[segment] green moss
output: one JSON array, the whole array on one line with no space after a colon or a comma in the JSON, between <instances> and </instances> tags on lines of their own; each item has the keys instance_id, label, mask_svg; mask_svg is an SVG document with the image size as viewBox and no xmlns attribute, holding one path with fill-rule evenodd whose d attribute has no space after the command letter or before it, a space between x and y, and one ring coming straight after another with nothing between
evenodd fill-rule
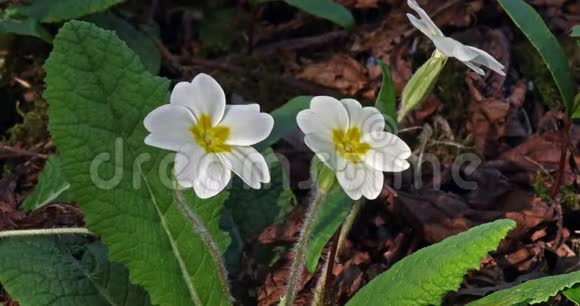
<instances>
[{"instance_id":1,"label":"green moss","mask_svg":"<svg viewBox=\"0 0 580 306\"><path fill-rule=\"evenodd\" d=\"M580 210L580 196L575 192L574 188L570 186L562 185L560 188L559 192L561 196L561 205L563 209L564 213ZM552 200L550 196L551 188L547 184L543 176L538 172L534 181L533 187L535 196L541 198L545 202L552 203Z\"/></svg>"},{"instance_id":2,"label":"green moss","mask_svg":"<svg viewBox=\"0 0 580 306\"><path fill-rule=\"evenodd\" d=\"M516 55L514 59L517 63L522 74L533 81L535 86L535 91L546 105L551 109L561 109L563 104L557 87L550 72L535 48L526 40L515 46L514 50Z\"/></svg>"},{"instance_id":3,"label":"green moss","mask_svg":"<svg viewBox=\"0 0 580 306\"><path fill-rule=\"evenodd\" d=\"M22 123L15 124L8 132L8 143L10 144L21 143L34 144L47 139L49 136L47 128L48 121L47 110L47 103L42 100L36 100L28 110L22 110L21 103L17 104L17 110L19 114L23 119Z\"/></svg>"},{"instance_id":4,"label":"green moss","mask_svg":"<svg viewBox=\"0 0 580 306\"><path fill-rule=\"evenodd\" d=\"M452 130L463 135L464 138L467 133L464 122L468 119L467 118L470 96L469 92L465 83L465 72L466 68L463 64L456 60L453 59L448 61L441 74L434 90L434 94L440 99L444 106L443 107L440 114L443 118L446 118L450 125Z\"/></svg>"}]
</instances>

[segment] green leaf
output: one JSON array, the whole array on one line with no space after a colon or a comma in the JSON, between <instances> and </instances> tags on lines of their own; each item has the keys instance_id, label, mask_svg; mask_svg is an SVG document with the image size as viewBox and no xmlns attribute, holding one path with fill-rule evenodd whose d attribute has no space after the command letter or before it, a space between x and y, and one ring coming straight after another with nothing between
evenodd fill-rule
<instances>
[{"instance_id":1,"label":"green leaf","mask_svg":"<svg viewBox=\"0 0 580 306\"><path fill-rule=\"evenodd\" d=\"M499 305L534 304L548 301L548 299L556 294L560 291L571 287L575 284L580 282L580 270L572 273L562 275L546 277L528 281L522 284L496 292L469 304L470 306Z\"/></svg>"},{"instance_id":2,"label":"green leaf","mask_svg":"<svg viewBox=\"0 0 580 306\"><path fill-rule=\"evenodd\" d=\"M576 25L571 29L570 34L570 36L573 37L580 37L580 25Z\"/></svg>"},{"instance_id":3,"label":"green leaf","mask_svg":"<svg viewBox=\"0 0 580 306\"><path fill-rule=\"evenodd\" d=\"M105 248L99 241L92 242L86 238L64 235L66 236L46 236L7 238L0 241L0 281L7 292L22 306L32 306L47 305L58 306L79 305L94 306L125 305L129 306L144 305L151 305L148 295L142 288L130 283L127 270L122 265L109 262Z\"/></svg>"},{"instance_id":4,"label":"green leaf","mask_svg":"<svg viewBox=\"0 0 580 306\"><path fill-rule=\"evenodd\" d=\"M312 274L315 273L323 248L333 236L348 214L352 205L351 200L342 189L336 186L326 196L324 200L313 230L311 239L309 240L305 258L307 271Z\"/></svg>"},{"instance_id":5,"label":"green leaf","mask_svg":"<svg viewBox=\"0 0 580 306\"><path fill-rule=\"evenodd\" d=\"M270 148L263 153L268 163L271 175L271 183L263 185L263 189L257 190L250 189L247 185L242 183L240 179L236 178L230 192L231 196L226 202L225 206L230 212L234 221L238 228L241 237L244 242L249 242L255 239L267 226L281 222L288 212L292 210L292 205L295 201L294 195L290 189L288 180L281 163Z\"/></svg>"},{"instance_id":6,"label":"green leaf","mask_svg":"<svg viewBox=\"0 0 580 306\"><path fill-rule=\"evenodd\" d=\"M53 155L46 163L42 172L39 177L38 182L33 192L25 200L20 207L21 210L30 211L39 208L54 201L55 200L60 197L63 201L67 201L69 198L66 192L69 189L70 185L61 172L61 160L57 155Z\"/></svg>"},{"instance_id":7,"label":"green leaf","mask_svg":"<svg viewBox=\"0 0 580 306\"><path fill-rule=\"evenodd\" d=\"M563 293L566 297L568 299L573 302L577 305L580 305L580 285L578 285L571 288L564 290Z\"/></svg>"},{"instance_id":8,"label":"green leaf","mask_svg":"<svg viewBox=\"0 0 580 306\"><path fill-rule=\"evenodd\" d=\"M471 269L478 269L482 258L486 256L489 251L494 250L509 231L515 227L515 221L504 219L481 225L420 250L399 261L388 270L372 280L365 286L349 301L347 305L392 305L396 304L415 305L440 305L443 296L449 291L453 291L458 289L466 272Z\"/></svg>"},{"instance_id":9,"label":"green leaf","mask_svg":"<svg viewBox=\"0 0 580 306\"><path fill-rule=\"evenodd\" d=\"M51 34L36 20L29 18L21 20L14 20L10 19L6 20L0 20L0 32L11 33L19 35L36 37L41 39L46 42L51 43L53 38Z\"/></svg>"},{"instance_id":10,"label":"green leaf","mask_svg":"<svg viewBox=\"0 0 580 306\"><path fill-rule=\"evenodd\" d=\"M381 88L378 95L375 103L375 107L385 115L393 119L397 118L396 117L396 91L389 71L389 67L381 61L379 59L379 64L381 68L382 74L382 83Z\"/></svg>"},{"instance_id":11,"label":"green leaf","mask_svg":"<svg viewBox=\"0 0 580 306\"><path fill-rule=\"evenodd\" d=\"M311 96L299 96L289 100L286 104L270 113L273 117L275 124L269 137L255 147L260 151L262 151L269 147L291 132L297 129L296 115L302 110L309 108L310 104Z\"/></svg>"},{"instance_id":12,"label":"green leaf","mask_svg":"<svg viewBox=\"0 0 580 306\"><path fill-rule=\"evenodd\" d=\"M148 70L154 74L158 74L161 64L161 55L159 50L153 41L148 35L137 29L131 24L122 18L110 13L104 13L102 14L97 14L86 17L84 20L91 22L104 29L111 30L115 32L119 38L123 40L134 52L138 54L142 62Z\"/></svg>"},{"instance_id":13,"label":"green leaf","mask_svg":"<svg viewBox=\"0 0 580 306\"><path fill-rule=\"evenodd\" d=\"M125 0L50 0L32 0L32 3L26 6L15 8L15 12L20 15L26 16L44 23L56 23L82 17L91 14L104 11L117 4L124 2Z\"/></svg>"},{"instance_id":14,"label":"green leaf","mask_svg":"<svg viewBox=\"0 0 580 306\"><path fill-rule=\"evenodd\" d=\"M522 0L498 0L501 5L510 17L530 41L538 51L551 73L554 80L561 94L566 112L569 118L572 118L574 102L575 88L567 58L561 46L558 41L546 25L539 14L528 4Z\"/></svg>"},{"instance_id":15,"label":"green leaf","mask_svg":"<svg viewBox=\"0 0 580 306\"><path fill-rule=\"evenodd\" d=\"M114 33L100 29L91 23L72 21L63 26L54 41L54 48L45 66L47 89L44 95L49 103L49 129L62 159L62 170L71 185L71 192L84 211L88 228L100 236L109 250L111 259L126 265L132 282L142 285L149 293L153 304L173 306L190 305L230 305L226 281L209 245L199 237L179 209L172 186L173 179L170 175L175 154L144 145L144 139L147 134L142 122L148 113L168 100L168 80L154 76L147 72L136 55ZM192 191L188 191L187 196L192 209L204 220L209 232L223 249L229 243L223 233L218 232L220 213L227 194L223 194L207 200L193 199Z\"/></svg>"},{"instance_id":16,"label":"green leaf","mask_svg":"<svg viewBox=\"0 0 580 306\"><path fill-rule=\"evenodd\" d=\"M326 19L347 29L354 27L355 23L354 17L352 15L349 10L332 0L283 0L288 4L298 8L310 14ZM251 2L256 4L275 1L273 0L255 0Z\"/></svg>"},{"instance_id":17,"label":"green leaf","mask_svg":"<svg viewBox=\"0 0 580 306\"><path fill-rule=\"evenodd\" d=\"M347 29L354 27L355 23L354 17L352 15L349 10L332 0L285 0L285 2L302 10L308 13L331 21Z\"/></svg>"}]
</instances>

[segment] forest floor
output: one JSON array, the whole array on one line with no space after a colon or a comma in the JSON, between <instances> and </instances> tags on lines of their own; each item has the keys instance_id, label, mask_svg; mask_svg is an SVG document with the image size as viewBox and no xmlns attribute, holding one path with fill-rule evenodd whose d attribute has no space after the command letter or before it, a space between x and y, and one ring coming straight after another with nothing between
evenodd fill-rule
<instances>
[{"instance_id":1,"label":"forest floor","mask_svg":"<svg viewBox=\"0 0 580 306\"><path fill-rule=\"evenodd\" d=\"M420 161L398 181L388 174L382 196L363 207L333 272L337 301L345 302L364 284L408 254L477 225L500 218L517 220L517 227L491 256L482 261L481 269L466 276L460 290L447 296L445 304L457 305L527 280L580 269L580 170L580 125L573 123L568 136L563 134L564 116L557 108L558 92L540 57L495 1L422 0L425 9L444 32L462 42L487 51L506 66L507 77L489 72L482 78L454 59L450 59L428 101L403 121L399 135L409 144ZM198 72L210 73L222 84L231 102L258 101L267 112L298 95L326 95L356 98L369 104L376 99L381 83L380 59L389 66L396 89L400 92L413 73L430 55L434 47L428 39L410 25L405 15L410 11L403 0L338 0L353 12L358 25L351 31L343 30L329 22L303 13L283 3L269 3L251 11L248 5L221 1L211 5L192 6L185 1L133 1L118 8L135 23L157 22L160 35L157 43L162 55L161 75L174 81L189 80ZM52 46L34 38L0 35L0 209L0 230L73 226L83 226L83 214L75 203L53 203L30 213L17 209L22 201L33 189L47 157L55 152L47 128L47 106L42 97L44 72L42 66ZM275 305L282 295L290 261L288 250L298 236L308 191L299 189L298 182L307 180L310 155L297 131L276 145L275 149L291 161L291 185L298 197L298 202L281 223L268 226L242 251L237 273L231 275L236 297L242 304ZM580 23L580 3L572 0L529 0L560 40L571 61L576 82L580 81L580 49L566 33L572 26ZM464 154L475 154L482 162L476 169L461 169L464 180L477 182L478 188L467 191L456 184L451 168ZM550 197L563 149L567 150L564 174L556 204ZM296 303L308 304L317 278L306 277ZM204 19L198 16L215 16L206 34L195 30ZM272 252L266 261L255 255L265 247ZM0 303L15 305L8 296L0 294ZM568 137L569 147L561 144Z\"/></svg>"}]
</instances>

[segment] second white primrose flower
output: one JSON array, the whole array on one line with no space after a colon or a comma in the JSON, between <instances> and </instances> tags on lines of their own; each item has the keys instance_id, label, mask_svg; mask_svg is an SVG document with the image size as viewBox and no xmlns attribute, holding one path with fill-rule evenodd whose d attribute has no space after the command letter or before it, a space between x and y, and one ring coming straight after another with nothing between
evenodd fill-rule
<instances>
[{"instance_id":1,"label":"second white primrose flower","mask_svg":"<svg viewBox=\"0 0 580 306\"><path fill-rule=\"evenodd\" d=\"M199 74L190 82L181 82L176 85L171 93L170 104L161 106L148 114L144 120L144 125L150 133L145 139L145 143L152 146L177 152L174 169L176 180L183 187L192 187L199 198L209 198L223 190L230 181L232 171L240 177L246 184L255 189L259 189L262 183L269 183L270 176L267 164L263 156L251 146L267 138L272 130L274 121L271 115L260 112L259 104L243 105L226 105L225 93L215 79L205 74Z\"/></svg>"},{"instance_id":2,"label":"second white primrose flower","mask_svg":"<svg viewBox=\"0 0 580 306\"><path fill-rule=\"evenodd\" d=\"M363 196L368 199L376 199L383 188L384 177L382 172L401 172L410 166L406 160L411 154L411 150L405 142L395 135L385 131L385 121L383 116L375 107L364 107L357 101L353 99L344 99L339 101L331 97L317 96L312 99L309 109L301 111L297 116L298 125L305 135L305 143L325 165L334 170L338 181L348 196L355 200L359 199Z\"/></svg>"},{"instance_id":3,"label":"second white primrose flower","mask_svg":"<svg viewBox=\"0 0 580 306\"><path fill-rule=\"evenodd\" d=\"M489 54L483 50L470 46L465 45L455 39L445 36L442 32L431 19L427 13L421 8L415 0L407 0L408 5L418 14L419 19L411 14L406 15L414 27L430 38L439 52L448 57L455 57L480 75L485 75L485 73L478 65L485 66L501 75L506 75L503 71L504 66Z\"/></svg>"}]
</instances>

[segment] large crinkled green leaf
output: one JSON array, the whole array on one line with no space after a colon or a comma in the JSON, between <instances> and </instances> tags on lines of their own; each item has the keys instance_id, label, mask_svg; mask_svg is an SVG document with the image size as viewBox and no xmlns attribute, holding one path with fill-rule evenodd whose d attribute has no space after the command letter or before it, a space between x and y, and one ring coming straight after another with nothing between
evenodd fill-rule
<instances>
[{"instance_id":1,"label":"large crinkled green leaf","mask_svg":"<svg viewBox=\"0 0 580 306\"><path fill-rule=\"evenodd\" d=\"M567 58L561 46L556 38L551 32L538 13L528 4L522 0L498 0L501 5L514 22L530 41L538 51L552 75L562 97L567 115L571 118L574 111L573 107L574 103L575 88Z\"/></svg>"},{"instance_id":2,"label":"large crinkled green leaf","mask_svg":"<svg viewBox=\"0 0 580 306\"><path fill-rule=\"evenodd\" d=\"M545 277L539 279L531 280L516 286L496 292L469 304L471 306L480 306L509 305L526 305L539 303L548 301L548 299L563 290L571 287L575 284L580 283L580 271L567 274L555 276Z\"/></svg>"},{"instance_id":3,"label":"large crinkled green leaf","mask_svg":"<svg viewBox=\"0 0 580 306\"><path fill-rule=\"evenodd\" d=\"M40 306L44 305L59 306L81 305L86 306L108 306L112 305L141 306L151 305L149 298L144 289L129 282L129 277L126 268L119 264L109 262L106 250L100 242L85 238L67 235L63 236L47 236L7 238L0 240L0 282L7 292L22 306Z\"/></svg>"},{"instance_id":4,"label":"large crinkled green leaf","mask_svg":"<svg viewBox=\"0 0 580 306\"><path fill-rule=\"evenodd\" d=\"M171 170L174 154L145 145L143 140L147 134L142 122L148 113L168 100L168 80L150 75L136 56L115 34L85 22L71 21L63 26L54 41L54 48L45 66L47 88L45 96L49 103L49 129L62 159L62 170L71 185L71 192L84 211L88 228L101 236L109 250L111 259L127 265L132 282L142 285L149 292L153 304L173 306L190 305L230 305L226 282L208 244L197 235L176 204L174 191L169 188L172 184ZM227 197L225 193L205 201L193 199L192 190L187 190L188 202L206 223L210 233L223 249L228 242L216 232L223 203Z\"/></svg>"},{"instance_id":5,"label":"large crinkled green leaf","mask_svg":"<svg viewBox=\"0 0 580 306\"><path fill-rule=\"evenodd\" d=\"M89 16L83 20L91 22L104 29L113 30L134 52L138 54L142 62L153 74L157 74L159 71L161 63L161 55L159 49L148 35L137 29L131 24L125 20L111 13L103 13Z\"/></svg>"},{"instance_id":6,"label":"large crinkled green leaf","mask_svg":"<svg viewBox=\"0 0 580 306\"><path fill-rule=\"evenodd\" d=\"M352 202L351 200L342 189L338 187L334 189L326 195L320 210L316 223L309 241L305 259L306 263L306 267L309 273L315 273L323 248L333 236L348 214L348 213L352 206Z\"/></svg>"},{"instance_id":7,"label":"large crinkled green leaf","mask_svg":"<svg viewBox=\"0 0 580 306\"><path fill-rule=\"evenodd\" d=\"M43 170L38 179L38 182L32 194L29 195L24 201L19 208L28 211L39 208L59 198L65 201L69 199L68 195L66 194L70 186L61 171L61 160L57 155L53 155L45 164Z\"/></svg>"},{"instance_id":8,"label":"large crinkled green leaf","mask_svg":"<svg viewBox=\"0 0 580 306\"><path fill-rule=\"evenodd\" d=\"M32 18L45 23L55 23L82 17L91 14L104 11L117 4L124 2L126 0L33 0L29 5L16 8L15 13Z\"/></svg>"},{"instance_id":9,"label":"large crinkled green leaf","mask_svg":"<svg viewBox=\"0 0 580 306\"><path fill-rule=\"evenodd\" d=\"M482 258L486 256L489 251L494 250L509 231L515 226L515 221L504 219L478 226L467 231L446 239L441 242L422 249L396 263L389 269L372 280L365 286L349 301L347 305L440 305L442 298L447 292L457 290L462 282L465 273L471 269L478 269Z\"/></svg>"}]
</instances>

